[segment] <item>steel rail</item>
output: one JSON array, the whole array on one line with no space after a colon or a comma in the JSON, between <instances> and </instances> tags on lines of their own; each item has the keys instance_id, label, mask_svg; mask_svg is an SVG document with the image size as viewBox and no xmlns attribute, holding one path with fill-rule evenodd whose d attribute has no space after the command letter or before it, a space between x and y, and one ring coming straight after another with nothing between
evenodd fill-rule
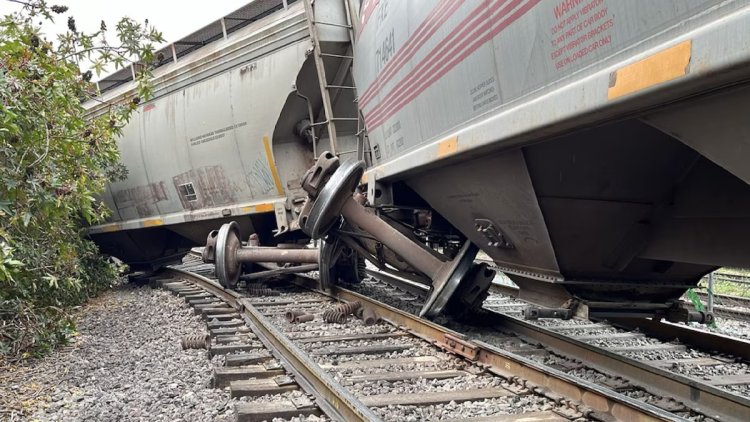
<instances>
[{"instance_id":1,"label":"steel rail","mask_svg":"<svg viewBox=\"0 0 750 422\"><path fill-rule=\"evenodd\" d=\"M723 421L746 421L750 406L750 399L729 392L676 373L668 371L569 337L522 320L494 311L487 310L487 318L484 322L493 327L513 332L541 343L557 353L578 359L596 369L617 375L637 383L653 394L674 398L681 401L690 407L700 412ZM678 337L690 345L690 336L695 330L671 324L672 338ZM369 270L370 274L398 285L403 284L403 280L375 270ZM740 351L743 356L749 353L750 348L742 350L742 344L727 350ZM702 344L711 344L704 336ZM681 335L675 335L675 330L680 330ZM719 336L726 342L726 336ZM708 350L715 350L716 345ZM701 332L710 335L712 333Z\"/></svg>"},{"instance_id":2,"label":"steel rail","mask_svg":"<svg viewBox=\"0 0 750 422\"><path fill-rule=\"evenodd\" d=\"M491 318L496 327L503 328L543 343L551 349L561 354L578 358L587 364L602 371L616 374L643 386L652 393L677 399L694 409L711 417L726 421L746 421L750 405L750 400L685 376L656 367L586 343L500 313L490 312Z\"/></svg>"},{"instance_id":3,"label":"steel rail","mask_svg":"<svg viewBox=\"0 0 750 422\"><path fill-rule=\"evenodd\" d=\"M429 286L422 284L378 270L373 270L369 268L365 268L365 273L376 278L385 276L389 279L388 283L416 296L419 296L425 299L429 288Z\"/></svg>"},{"instance_id":4,"label":"steel rail","mask_svg":"<svg viewBox=\"0 0 750 422\"><path fill-rule=\"evenodd\" d=\"M718 294L714 294L714 302L713 311L715 315L722 316L726 318L740 320L750 320L750 298L746 297ZM708 296L707 292L694 291L704 304L706 303Z\"/></svg>"},{"instance_id":5,"label":"steel rail","mask_svg":"<svg viewBox=\"0 0 750 422\"><path fill-rule=\"evenodd\" d=\"M715 281L719 281L728 282L746 285L750 285L750 277L736 274L732 274L719 272L714 272Z\"/></svg>"},{"instance_id":6,"label":"steel rail","mask_svg":"<svg viewBox=\"0 0 750 422\"><path fill-rule=\"evenodd\" d=\"M731 355L736 358L740 358L750 362L750 341L721 334L698 329L687 326L647 319L609 318L608 323L630 330L639 330L648 336L667 342L677 340L706 351Z\"/></svg>"},{"instance_id":7,"label":"steel rail","mask_svg":"<svg viewBox=\"0 0 750 422\"><path fill-rule=\"evenodd\" d=\"M527 385L538 392L548 391L559 400L562 395L572 406L574 401L593 409L594 414L585 415L595 419L631 421L684 421L685 419L657 407L620 394L590 382L573 377L563 372L518 355L504 351L486 343L466 340L465 335L357 293L334 285L329 291L322 291L317 288L317 281L309 278L298 276L295 281L297 285L343 301L360 301L364 306L373 308L382 319L445 350L462 356L477 363L488 371L508 379L521 378L528 381Z\"/></svg>"},{"instance_id":8,"label":"steel rail","mask_svg":"<svg viewBox=\"0 0 750 422\"><path fill-rule=\"evenodd\" d=\"M750 297L746 297L733 295L719 294L714 293L713 295L715 299L718 303L722 303L727 306L734 306L750 308ZM709 294L707 292L701 291L696 290L695 293L702 298L706 298Z\"/></svg>"},{"instance_id":9,"label":"steel rail","mask_svg":"<svg viewBox=\"0 0 750 422\"><path fill-rule=\"evenodd\" d=\"M248 324L261 342L279 359L286 370L294 375L296 382L308 393L315 397L317 406L331 419L341 421L380 421L377 416L315 363L310 357L290 340L253 306L249 299L234 291L225 289L218 283L200 275L175 268L165 268L161 274L173 274L178 277L186 278L218 297L236 310Z\"/></svg>"}]
</instances>

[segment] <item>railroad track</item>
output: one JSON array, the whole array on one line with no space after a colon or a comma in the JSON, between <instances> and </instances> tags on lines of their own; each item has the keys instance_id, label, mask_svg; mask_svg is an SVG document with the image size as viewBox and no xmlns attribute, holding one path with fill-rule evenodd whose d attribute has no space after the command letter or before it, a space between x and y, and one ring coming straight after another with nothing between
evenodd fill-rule
<instances>
[{"instance_id":1,"label":"railroad track","mask_svg":"<svg viewBox=\"0 0 750 422\"><path fill-rule=\"evenodd\" d=\"M233 396L265 396L261 401L238 405L238 420L262 420L276 417L287 418L297 415L323 414L334 420L418 420L440 418L446 420L522 420L535 421L558 420L683 420L680 416L597 384L579 379L528 357L507 351L480 341L467 341L464 335L346 289L336 288L327 294L294 286L279 290L255 289L253 297L223 288L210 278L211 266L189 263L183 266L164 270L159 275L164 286L184 296L207 318L213 338L210 345L211 354L224 354L226 367L216 367L216 385L228 385ZM328 324L321 321L322 314L341 302L358 303L381 318L380 324L368 325L350 316L345 324ZM288 322L286 314L293 311L304 311L313 314L313 320L296 324ZM314 280L299 278L295 282L302 286L315 284Z\"/></svg>"},{"instance_id":2,"label":"railroad track","mask_svg":"<svg viewBox=\"0 0 750 422\"><path fill-rule=\"evenodd\" d=\"M737 274L727 273L720 271L716 271L718 272L714 272L715 281L725 281L739 284L743 284L750 285L750 276L746 276Z\"/></svg>"},{"instance_id":3,"label":"railroad track","mask_svg":"<svg viewBox=\"0 0 750 422\"><path fill-rule=\"evenodd\" d=\"M473 338L489 338L488 342L539 361L546 362L571 373L693 419L696 413L712 416L722 420L746 420L750 410L750 402L747 398L750 391L750 344L745 340L719 335L677 324L621 320L615 325L601 321L561 320L550 319L524 322L520 317L525 303L499 294L490 294L484 305L486 313L474 319L484 321L489 328L477 327L444 320L448 326ZM367 270L375 279L367 280L353 289L411 312L418 312L424 292L423 286L375 271ZM686 341L673 341L678 338Z\"/></svg>"},{"instance_id":4,"label":"railroad track","mask_svg":"<svg viewBox=\"0 0 750 422\"><path fill-rule=\"evenodd\" d=\"M714 294L714 307L713 311L716 315L728 318L745 321L750 321L750 298L728 295ZM706 304L708 300L708 295L706 292L694 291L704 304Z\"/></svg>"}]
</instances>

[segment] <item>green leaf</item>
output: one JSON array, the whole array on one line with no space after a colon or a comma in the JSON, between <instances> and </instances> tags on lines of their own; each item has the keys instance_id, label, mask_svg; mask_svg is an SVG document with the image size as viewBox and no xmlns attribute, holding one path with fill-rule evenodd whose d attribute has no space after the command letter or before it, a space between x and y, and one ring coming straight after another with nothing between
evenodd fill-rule
<instances>
[{"instance_id":1,"label":"green leaf","mask_svg":"<svg viewBox=\"0 0 750 422\"><path fill-rule=\"evenodd\" d=\"M108 44L102 36L102 26L92 32L80 31L46 35L55 43L40 38L38 28L51 18L51 6L44 0L24 0L29 6L0 19L0 158L0 310L4 314L0 328L0 361L10 353L12 357L37 356L64 342L70 331L69 312L88 298L108 287L117 276L117 268L100 255L95 244L85 238L85 220L96 221L106 215L107 210L96 199L110 182L126 176L126 169L120 163L116 139L132 114L128 102L102 103L103 114L100 119L89 120L85 105L91 86L81 74L78 61L91 56L95 63L84 62L99 74L115 64L125 68L129 59L144 64L144 57L153 58L153 42L162 35L147 23L141 24L126 18L110 31L114 35ZM150 69L141 67L134 87L145 95L151 95ZM14 339L26 339L24 344L13 343Z\"/></svg>"},{"instance_id":2,"label":"green leaf","mask_svg":"<svg viewBox=\"0 0 750 422\"><path fill-rule=\"evenodd\" d=\"M2 212L8 215L12 215L13 213L11 209L9 207L12 203L12 201L4 200L0 200L0 212Z\"/></svg>"},{"instance_id":3,"label":"green leaf","mask_svg":"<svg viewBox=\"0 0 750 422\"><path fill-rule=\"evenodd\" d=\"M53 275L47 275L41 278L48 282L49 286L53 288L57 288L58 286L58 278Z\"/></svg>"},{"instance_id":4,"label":"green leaf","mask_svg":"<svg viewBox=\"0 0 750 422\"><path fill-rule=\"evenodd\" d=\"M25 212L22 216L24 226L27 227L32 217L32 214L27 212Z\"/></svg>"}]
</instances>

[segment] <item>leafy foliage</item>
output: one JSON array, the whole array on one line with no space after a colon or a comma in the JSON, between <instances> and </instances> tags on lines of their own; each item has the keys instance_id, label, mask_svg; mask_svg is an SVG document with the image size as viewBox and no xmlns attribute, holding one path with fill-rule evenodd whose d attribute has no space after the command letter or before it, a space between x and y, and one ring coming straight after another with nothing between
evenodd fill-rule
<instances>
[{"instance_id":1,"label":"leafy foliage","mask_svg":"<svg viewBox=\"0 0 750 422\"><path fill-rule=\"evenodd\" d=\"M119 161L116 138L141 99L150 97L150 65L154 60L154 44L163 41L161 34L147 23L141 24L127 18L121 19L114 28L118 46L107 43L107 28L103 21L98 31L91 33L79 32L73 16L68 18L68 32L58 35L55 41L44 39L39 25L68 11L65 6L50 6L43 0L13 1L25 5L20 12L4 16L0 21L0 355L13 358L40 354L65 341L74 330L69 313L70 309L108 286L117 276L117 271L85 236L84 225L97 223L105 219L109 210L96 198L110 180L121 178L125 173ZM88 116L82 103L89 99L96 100L91 70L82 72L78 63L87 63L98 73L108 66L128 66L130 61L138 63L137 88L132 97L107 106L104 113L94 117Z\"/></svg>"}]
</instances>

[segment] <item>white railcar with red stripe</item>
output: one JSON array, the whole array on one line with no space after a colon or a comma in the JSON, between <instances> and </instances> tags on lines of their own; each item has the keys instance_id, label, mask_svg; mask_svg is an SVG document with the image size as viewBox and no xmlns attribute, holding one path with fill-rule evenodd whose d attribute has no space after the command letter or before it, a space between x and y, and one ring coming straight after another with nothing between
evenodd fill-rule
<instances>
[{"instance_id":1,"label":"white railcar with red stripe","mask_svg":"<svg viewBox=\"0 0 750 422\"><path fill-rule=\"evenodd\" d=\"M373 161L364 175L370 203L405 223L416 210L417 222L408 222L423 233L454 233L476 244L521 287L522 296L557 307L572 297L603 314L649 314L669 307L686 290L718 266L750 267L750 89L750 5L749 1L669 0L646 2L614 0L365 0L360 6L353 70Z\"/></svg>"}]
</instances>

